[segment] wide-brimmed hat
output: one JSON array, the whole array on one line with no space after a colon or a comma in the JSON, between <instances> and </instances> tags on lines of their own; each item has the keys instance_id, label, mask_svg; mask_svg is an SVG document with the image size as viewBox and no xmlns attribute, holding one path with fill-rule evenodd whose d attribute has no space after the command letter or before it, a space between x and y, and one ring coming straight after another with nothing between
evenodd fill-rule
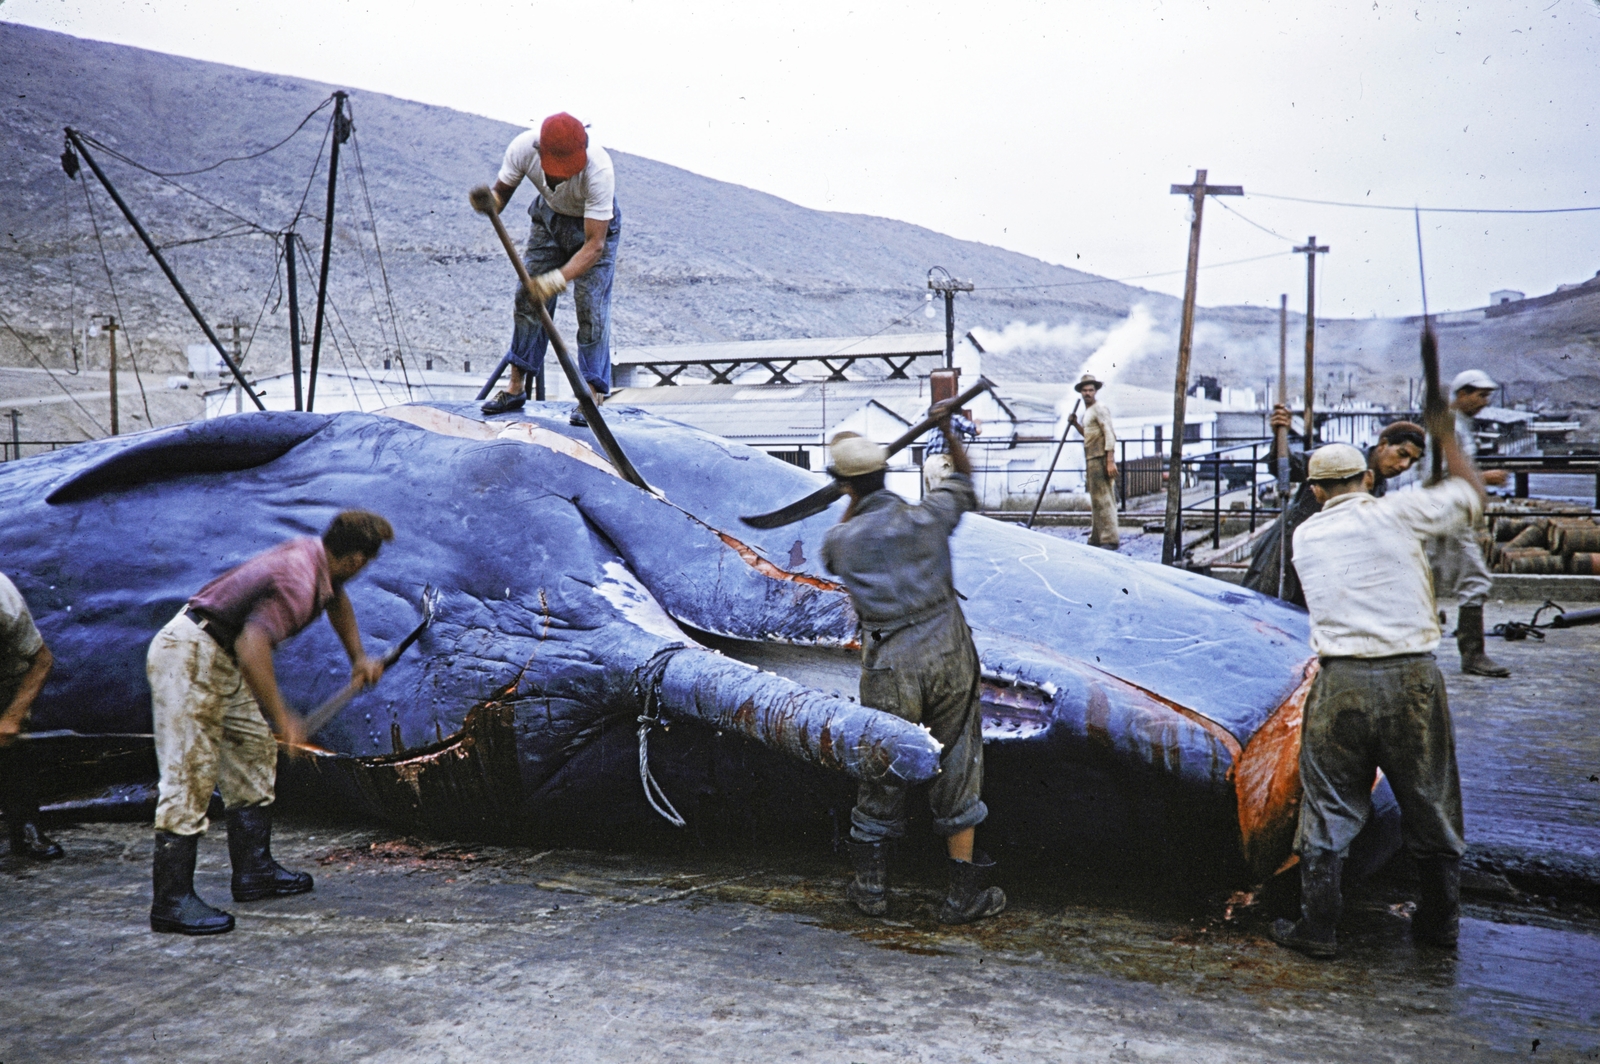
<instances>
[{"instance_id":1,"label":"wide-brimmed hat","mask_svg":"<svg viewBox=\"0 0 1600 1064\"><path fill-rule=\"evenodd\" d=\"M1099 389L1103 388L1104 384L1091 373L1085 373L1080 381L1074 386L1074 390L1081 393L1084 388L1091 385Z\"/></svg>"},{"instance_id":2,"label":"wide-brimmed hat","mask_svg":"<svg viewBox=\"0 0 1600 1064\"><path fill-rule=\"evenodd\" d=\"M840 432L829 443L830 464L827 471L835 477L848 478L869 474L887 468L888 453L885 447L853 432Z\"/></svg>"},{"instance_id":3,"label":"wide-brimmed hat","mask_svg":"<svg viewBox=\"0 0 1600 1064\"><path fill-rule=\"evenodd\" d=\"M1366 471L1368 467L1367 460L1359 449L1348 444L1336 443L1321 446L1312 453L1307 468L1307 479L1311 481L1336 481L1348 479Z\"/></svg>"},{"instance_id":4,"label":"wide-brimmed hat","mask_svg":"<svg viewBox=\"0 0 1600 1064\"><path fill-rule=\"evenodd\" d=\"M582 123L570 114L563 112L547 117L541 126L539 146L540 162L543 172L552 178L565 179L574 176L586 167L588 135Z\"/></svg>"}]
</instances>

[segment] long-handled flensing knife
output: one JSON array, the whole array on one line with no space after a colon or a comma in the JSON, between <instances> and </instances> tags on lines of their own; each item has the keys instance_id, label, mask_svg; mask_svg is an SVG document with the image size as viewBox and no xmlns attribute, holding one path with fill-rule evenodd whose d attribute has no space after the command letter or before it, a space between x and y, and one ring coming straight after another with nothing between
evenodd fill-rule
<instances>
[{"instance_id":1,"label":"long-handled flensing knife","mask_svg":"<svg viewBox=\"0 0 1600 1064\"><path fill-rule=\"evenodd\" d=\"M1072 419L1076 417L1082 401L1080 392L1080 397L1075 403L1053 457L1030 516L1024 527L1032 528L1065 445L1071 426Z\"/></svg>"},{"instance_id":2,"label":"long-handled flensing knife","mask_svg":"<svg viewBox=\"0 0 1600 1064\"><path fill-rule=\"evenodd\" d=\"M495 194L486 185L471 189L469 198L474 209L488 216L524 287L537 310L544 330L568 380L583 416L611 463L622 477L645 491L653 490L631 463L610 431L593 399L589 385L585 381L536 290L534 284L499 214Z\"/></svg>"},{"instance_id":3,"label":"long-handled flensing knife","mask_svg":"<svg viewBox=\"0 0 1600 1064\"><path fill-rule=\"evenodd\" d=\"M822 512L843 496L844 492L839 483L831 480L829 484L807 496L770 513L751 516L743 516L739 519L748 526L759 529L770 529L785 526ZM887 455L892 456L902 450L939 423L939 418L927 417L888 446ZM952 411L959 410L993 385L987 379L981 381L957 397L951 405Z\"/></svg>"},{"instance_id":4,"label":"long-handled flensing knife","mask_svg":"<svg viewBox=\"0 0 1600 1064\"><path fill-rule=\"evenodd\" d=\"M362 689L358 681L353 680L306 717L304 735L309 739L330 722ZM435 620L440 593L430 586L425 586L421 604L423 619L408 635L383 656L382 660L385 670L392 666Z\"/></svg>"}]
</instances>

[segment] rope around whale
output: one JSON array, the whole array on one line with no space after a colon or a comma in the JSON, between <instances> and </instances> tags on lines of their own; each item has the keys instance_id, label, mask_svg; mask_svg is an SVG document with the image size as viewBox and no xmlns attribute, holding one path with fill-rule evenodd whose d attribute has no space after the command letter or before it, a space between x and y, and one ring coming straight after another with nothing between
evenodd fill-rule
<instances>
[{"instance_id":1,"label":"rope around whale","mask_svg":"<svg viewBox=\"0 0 1600 1064\"><path fill-rule=\"evenodd\" d=\"M635 690L643 706L643 712L638 716L639 760L640 779L647 800L653 810L676 828L686 827L686 820L679 814L651 772L649 766L649 737L652 726L661 723L659 712L660 688L666 668L672 657L682 646L676 645L657 652L639 672Z\"/></svg>"}]
</instances>

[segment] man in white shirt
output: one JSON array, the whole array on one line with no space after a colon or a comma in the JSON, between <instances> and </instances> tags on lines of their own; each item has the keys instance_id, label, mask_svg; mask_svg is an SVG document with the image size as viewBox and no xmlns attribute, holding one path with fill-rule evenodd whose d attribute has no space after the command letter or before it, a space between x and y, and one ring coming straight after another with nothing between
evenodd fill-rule
<instances>
[{"instance_id":1,"label":"man in white shirt","mask_svg":"<svg viewBox=\"0 0 1600 1064\"><path fill-rule=\"evenodd\" d=\"M597 402L611 390L609 316L621 217L615 198L615 173L609 156L601 146L590 143L584 124L565 112L548 117L538 131L529 130L512 139L493 188L498 208L503 210L524 178L538 191L529 211L532 225L523 260L549 313L554 315L558 296L571 285L578 322L577 344L581 371ZM525 401L529 374L538 379L542 398L544 356L548 342L532 299L523 286L517 286L509 386L483 405L485 415L521 409ZM573 424L583 424L581 415L573 414Z\"/></svg>"},{"instance_id":2,"label":"man in white shirt","mask_svg":"<svg viewBox=\"0 0 1600 1064\"><path fill-rule=\"evenodd\" d=\"M6 575L0 572L0 813L4 814L9 829L11 853L39 860L52 860L64 856L61 847L43 833L39 825L39 802L34 759L19 737L25 732L33 705L55 661L34 622L25 599Z\"/></svg>"},{"instance_id":3,"label":"man in white shirt","mask_svg":"<svg viewBox=\"0 0 1600 1064\"><path fill-rule=\"evenodd\" d=\"M1510 671L1486 655L1482 610L1492 587L1492 578L1474 525L1454 528L1450 534L1433 538L1427 546L1436 591L1441 601L1455 600L1458 604L1456 632L1462 672L1487 677L1509 677ZM1474 419L1488 404L1499 386L1482 370L1466 370L1456 376L1451 385L1454 435L1463 453L1470 458L1478 453ZM1508 477L1502 469L1482 473L1484 483L1495 486L1503 485Z\"/></svg>"},{"instance_id":4,"label":"man in white shirt","mask_svg":"<svg viewBox=\"0 0 1600 1064\"><path fill-rule=\"evenodd\" d=\"M1432 653L1442 637L1424 543L1478 518L1484 505L1483 485L1472 462L1461 450L1442 405L1429 415L1433 437L1441 439L1450 477L1428 488L1373 497L1368 492L1372 475L1360 450L1343 444L1324 445L1310 459L1307 478L1323 507L1294 533L1293 552L1311 619L1311 643L1321 662L1304 710L1299 765L1303 792L1296 843L1301 869L1302 919L1277 921L1269 934L1281 944L1316 957L1334 957L1341 908L1340 877L1344 854L1371 813L1371 794L1379 768L1389 780L1402 811L1402 837L1419 868L1420 901L1411 925L1414 939L1453 948L1459 929L1459 861L1464 850L1462 809L1453 732L1444 683Z\"/></svg>"},{"instance_id":5,"label":"man in white shirt","mask_svg":"<svg viewBox=\"0 0 1600 1064\"><path fill-rule=\"evenodd\" d=\"M1083 398L1085 414L1081 423L1075 413L1069 416L1069 423L1078 429L1084 440L1086 488L1091 500L1092 526L1088 544L1115 551L1120 547L1120 535L1116 515L1115 481L1117 474L1115 459L1116 440L1111 413L1105 405L1096 400L1103 384L1087 372L1075 387Z\"/></svg>"}]
</instances>

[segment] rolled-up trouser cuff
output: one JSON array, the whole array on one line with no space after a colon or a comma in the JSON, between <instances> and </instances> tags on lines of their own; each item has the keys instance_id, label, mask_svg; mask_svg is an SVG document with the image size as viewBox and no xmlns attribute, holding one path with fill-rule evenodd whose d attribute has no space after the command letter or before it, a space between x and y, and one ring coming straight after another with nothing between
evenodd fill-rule
<instances>
[{"instance_id":1,"label":"rolled-up trouser cuff","mask_svg":"<svg viewBox=\"0 0 1600 1064\"><path fill-rule=\"evenodd\" d=\"M958 815L948 818L935 818L933 822L934 831L943 836L952 836L968 829L974 828L986 819L988 811L986 805L982 800L978 800Z\"/></svg>"},{"instance_id":2,"label":"rolled-up trouser cuff","mask_svg":"<svg viewBox=\"0 0 1600 1064\"><path fill-rule=\"evenodd\" d=\"M903 816L892 819L881 819L863 812L859 805L851 813L851 836L855 841L867 843L881 842L888 839L904 837L906 831L906 821Z\"/></svg>"}]
</instances>

